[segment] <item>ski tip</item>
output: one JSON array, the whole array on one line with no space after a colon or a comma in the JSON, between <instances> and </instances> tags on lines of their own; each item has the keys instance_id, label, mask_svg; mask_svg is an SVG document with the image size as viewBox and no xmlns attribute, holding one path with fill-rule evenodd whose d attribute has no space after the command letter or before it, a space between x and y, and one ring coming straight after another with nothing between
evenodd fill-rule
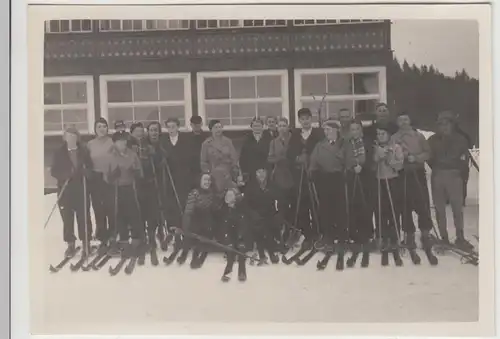
<instances>
[{"instance_id":1,"label":"ski tip","mask_svg":"<svg viewBox=\"0 0 500 339\"><path fill-rule=\"evenodd\" d=\"M49 267L49 271L52 273L57 273L59 270L53 266L51 264Z\"/></svg>"}]
</instances>

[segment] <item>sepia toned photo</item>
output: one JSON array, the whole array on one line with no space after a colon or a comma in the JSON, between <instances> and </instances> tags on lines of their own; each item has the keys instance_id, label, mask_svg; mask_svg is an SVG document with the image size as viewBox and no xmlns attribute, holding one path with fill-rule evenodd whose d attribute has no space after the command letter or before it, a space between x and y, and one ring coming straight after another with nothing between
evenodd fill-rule
<instances>
[{"instance_id":1,"label":"sepia toned photo","mask_svg":"<svg viewBox=\"0 0 500 339\"><path fill-rule=\"evenodd\" d=\"M480 215L480 156L493 157L482 121L492 121L481 93L491 80L483 78L486 63L481 64L480 22L474 18L415 18L364 11L318 8L317 16L287 13L287 6L228 12L210 8L187 7L177 17L164 6L140 15L141 7L113 13L112 7L56 12L46 7L39 18L29 15L29 33L35 55L30 72L30 115L39 112L30 124L31 169L30 199L36 221L30 222L31 313L33 334L145 334L216 333L215 324L225 323L238 333L237 324L279 323L282 328L319 323L333 325L320 333L333 335L336 327L373 322L371 334L392 333L389 324L447 323L447 328L466 324L480 336L480 294L493 292L481 288L480 267L493 272L492 251L480 251L480 235L490 240L494 231L491 215ZM171 323L184 324L177 333Z\"/></svg>"}]
</instances>

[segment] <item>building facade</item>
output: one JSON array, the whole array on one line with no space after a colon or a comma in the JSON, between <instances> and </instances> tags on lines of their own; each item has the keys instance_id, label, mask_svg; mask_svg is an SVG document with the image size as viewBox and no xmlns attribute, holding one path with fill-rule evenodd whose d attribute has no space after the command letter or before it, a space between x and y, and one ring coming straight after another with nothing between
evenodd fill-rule
<instances>
[{"instance_id":1,"label":"building facade","mask_svg":"<svg viewBox=\"0 0 500 339\"><path fill-rule=\"evenodd\" d=\"M222 121L229 136L238 139L255 116L286 116L294 127L298 108L309 107L316 113L323 97L322 118L335 117L341 108L349 108L355 116L369 120L377 102L387 102L387 69L392 59L389 20L105 20L53 20L46 22L44 61L44 120L46 164L50 165L50 159L66 124L75 124L84 136L91 137L94 121L99 117L105 117L112 125L115 120L124 120L129 126L132 121L163 121L170 117L180 118L182 130L187 130L191 115L201 115L206 126L210 119L216 118Z\"/></svg>"}]
</instances>

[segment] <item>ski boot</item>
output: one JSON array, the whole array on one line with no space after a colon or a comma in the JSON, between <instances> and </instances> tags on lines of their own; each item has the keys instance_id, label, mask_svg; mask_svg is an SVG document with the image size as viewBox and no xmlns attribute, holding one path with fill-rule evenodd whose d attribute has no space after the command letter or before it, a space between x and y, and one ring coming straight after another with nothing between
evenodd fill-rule
<instances>
[{"instance_id":1,"label":"ski boot","mask_svg":"<svg viewBox=\"0 0 500 339\"><path fill-rule=\"evenodd\" d=\"M246 267L245 258L239 258L238 261L238 280L241 282L243 282L247 280Z\"/></svg>"},{"instance_id":2,"label":"ski boot","mask_svg":"<svg viewBox=\"0 0 500 339\"><path fill-rule=\"evenodd\" d=\"M474 247L470 242L465 239L463 230L459 231L457 231L457 237L455 241L455 245L456 247L465 251L468 252L474 249Z\"/></svg>"},{"instance_id":3,"label":"ski boot","mask_svg":"<svg viewBox=\"0 0 500 339\"><path fill-rule=\"evenodd\" d=\"M403 265L403 263L402 259L400 255L400 249L397 244L395 244L392 246L391 247L391 252L392 252L395 264L395 265L399 267Z\"/></svg>"},{"instance_id":4,"label":"ski boot","mask_svg":"<svg viewBox=\"0 0 500 339\"><path fill-rule=\"evenodd\" d=\"M338 271L343 271L344 269L345 260L344 259L345 253L345 249L346 245L342 243L339 243L338 246L337 256L336 269Z\"/></svg>"},{"instance_id":5,"label":"ski boot","mask_svg":"<svg viewBox=\"0 0 500 339\"><path fill-rule=\"evenodd\" d=\"M362 255L361 266L363 268L365 268L369 266L370 251L363 251Z\"/></svg>"},{"instance_id":6,"label":"ski boot","mask_svg":"<svg viewBox=\"0 0 500 339\"><path fill-rule=\"evenodd\" d=\"M75 242L68 242L68 246L66 250L65 251L64 256L68 258L74 256L76 252Z\"/></svg>"},{"instance_id":7,"label":"ski boot","mask_svg":"<svg viewBox=\"0 0 500 339\"><path fill-rule=\"evenodd\" d=\"M432 266L434 266L438 265L438 260L437 258L432 251L433 244L431 238L432 240L432 238L429 231L425 230L423 230L421 234L421 241L424 252L429 262Z\"/></svg>"}]
</instances>

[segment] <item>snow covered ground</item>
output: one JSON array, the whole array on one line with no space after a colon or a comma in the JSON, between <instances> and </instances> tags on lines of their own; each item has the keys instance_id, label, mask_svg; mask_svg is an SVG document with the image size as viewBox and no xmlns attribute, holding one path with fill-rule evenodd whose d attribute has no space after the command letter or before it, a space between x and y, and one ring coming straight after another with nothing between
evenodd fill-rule
<instances>
[{"instance_id":1,"label":"snow covered ground","mask_svg":"<svg viewBox=\"0 0 500 339\"><path fill-rule=\"evenodd\" d=\"M192 270L187 266L151 266L147 257L145 266L137 266L132 276L126 276L123 272L114 277L109 277L107 264L101 271L71 273L68 267L56 274L49 273L48 266L61 260L65 245L62 241L62 223L57 210L39 242L41 253L35 264L44 266L35 283L38 293L32 296L33 313L40 314L33 318L33 334L94 333L110 334L142 333L156 329L168 322L305 322L461 322L478 320L478 267L463 264L451 254L440 257L439 267L431 267L421 252L422 266L414 266L408 258L404 258L404 267L394 267L391 257L391 267L380 267L380 255L373 253L369 268L358 267L339 272L334 271L334 258L324 272L316 272L316 263L323 255L318 253L305 267L281 264L262 267L247 266L248 281L239 283L234 275L232 282L224 284L219 280L225 265L221 255L210 255L202 269ZM466 234L470 240L478 233L478 212L477 171L471 170L468 205L465 212ZM44 197L47 217L57 197L53 194ZM449 211L450 236L454 236L451 211ZM109 262L114 265L117 258Z\"/></svg>"}]
</instances>

